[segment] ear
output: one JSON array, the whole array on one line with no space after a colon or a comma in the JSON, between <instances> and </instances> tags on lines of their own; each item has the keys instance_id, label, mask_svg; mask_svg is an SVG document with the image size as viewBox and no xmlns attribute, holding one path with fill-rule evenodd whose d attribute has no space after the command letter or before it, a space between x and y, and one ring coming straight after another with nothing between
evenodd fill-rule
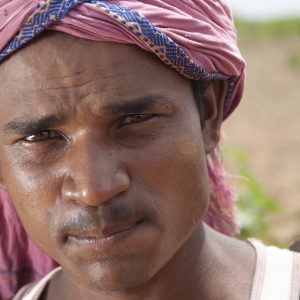
<instances>
[{"instance_id":1,"label":"ear","mask_svg":"<svg viewBox=\"0 0 300 300\"><path fill-rule=\"evenodd\" d=\"M223 119L224 104L227 91L228 85L227 81L223 80L214 80L207 86L204 92L202 100L202 110L203 110L201 123L202 125L202 131L203 139L204 143L205 153L208 154L212 153L217 146L220 139L221 126Z\"/></svg>"}]
</instances>

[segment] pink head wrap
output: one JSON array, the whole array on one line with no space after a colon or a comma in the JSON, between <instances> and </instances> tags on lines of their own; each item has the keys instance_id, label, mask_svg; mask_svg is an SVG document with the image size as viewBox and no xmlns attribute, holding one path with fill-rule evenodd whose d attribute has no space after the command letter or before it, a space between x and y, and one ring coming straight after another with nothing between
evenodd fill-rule
<instances>
[{"instance_id":1,"label":"pink head wrap","mask_svg":"<svg viewBox=\"0 0 300 300\"><path fill-rule=\"evenodd\" d=\"M232 112L239 102L243 92L245 63L239 52L236 41L236 32L233 24L231 12L223 0L181 0L175 2L171 0L145 0L141 1L129 0L112 0L108 1L84 0L0 0L0 61L3 60L44 29L58 30L79 37L92 40L134 44L149 52L153 52L164 62L189 79L200 80L224 79L230 81L226 104L224 110L224 119ZM46 272L53 268L55 264L34 246L23 230L6 194L0 191L0 233L1 243L0 266L0 299L9 299L21 284L19 279L25 277L19 273L23 270L35 270L27 277L31 280L38 278ZM221 164L212 158L208 163L212 192L212 199L206 220L213 227L226 234L235 234L237 226L233 216L234 207L232 190L225 182L225 174ZM29 23L35 34L28 34L28 30L22 32L22 28ZM55 5L56 9L51 10L51 5ZM133 22L131 16L139 21ZM35 14L37 10L41 14Z\"/></svg>"}]
</instances>

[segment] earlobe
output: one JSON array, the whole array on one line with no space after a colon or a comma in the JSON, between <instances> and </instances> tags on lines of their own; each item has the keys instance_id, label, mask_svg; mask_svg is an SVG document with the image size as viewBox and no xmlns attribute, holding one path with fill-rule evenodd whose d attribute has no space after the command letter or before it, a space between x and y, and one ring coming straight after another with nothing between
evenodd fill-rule
<instances>
[{"instance_id":1,"label":"earlobe","mask_svg":"<svg viewBox=\"0 0 300 300\"><path fill-rule=\"evenodd\" d=\"M201 123L202 125L202 132L205 150L205 153L208 154L212 153L217 146L220 139L221 125L223 118L224 104L228 86L227 81L221 80L215 80L210 83L206 88L203 94L202 103L202 110L203 110Z\"/></svg>"},{"instance_id":2,"label":"earlobe","mask_svg":"<svg viewBox=\"0 0 300 300\"><path fill-rule=\"evenodd\" d=\"M4 180L1 173L1 169L0 172L0 189L1 189L6 191L7 189L6 188L6 184L5 186Z\"/></svg>"},{"instance_id":3,"label":"earlobe","mask_svg":"<svg viewBox=\"0 0 300 300\"><path fill-rule=\"evenodd\" d=\"M1 179L0 180L0 189L5 190L3 191L7 191L5 184L3 183Z\"/></svg>"}]
</instances>

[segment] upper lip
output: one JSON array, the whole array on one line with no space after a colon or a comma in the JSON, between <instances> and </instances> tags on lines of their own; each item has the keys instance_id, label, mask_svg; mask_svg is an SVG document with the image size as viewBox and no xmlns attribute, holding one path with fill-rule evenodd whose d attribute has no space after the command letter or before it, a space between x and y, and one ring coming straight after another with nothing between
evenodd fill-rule
<instances>
[{"instance_id":1,"label":"upper lip","mask_svg":"<svg viewBox=\"0 0 300 300\"><path fill-rule=\"evenodd\" d=\"M72 236L76 238L82 239L86 239L97 238L97 239L106 238L112 236L116 234L130 229L142 222L142 220L137 220L135 221L131 221L115 224L104 224L101 226L91 226L87 229L80 229L72 231L68 234L68 236Z\"/></svg>"}]
</instances>

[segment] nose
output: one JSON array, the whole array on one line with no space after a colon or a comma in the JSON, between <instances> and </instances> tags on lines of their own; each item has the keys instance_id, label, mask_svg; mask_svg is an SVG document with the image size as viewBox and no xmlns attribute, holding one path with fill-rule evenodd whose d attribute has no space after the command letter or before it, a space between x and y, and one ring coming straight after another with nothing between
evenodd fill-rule
<instances>
[{"instance_id":1,"label":"nose","mask_svg":"<svg viewBox=\"0 0 300 300\"><path fill-rule=\"evenodd\" d=\"M77 202L89 206L98 206L114 198L124 192L128 190L130 183L130 178L126 172L118 163L118 155L114 154L105 147L101 147L95 143L89 142L82 143L80 145L74 146L72 150L69 151L66 162L67 168L67 173L64 179L62 187L62 195L64 200Z\"/></svg>"}]
</instances>

